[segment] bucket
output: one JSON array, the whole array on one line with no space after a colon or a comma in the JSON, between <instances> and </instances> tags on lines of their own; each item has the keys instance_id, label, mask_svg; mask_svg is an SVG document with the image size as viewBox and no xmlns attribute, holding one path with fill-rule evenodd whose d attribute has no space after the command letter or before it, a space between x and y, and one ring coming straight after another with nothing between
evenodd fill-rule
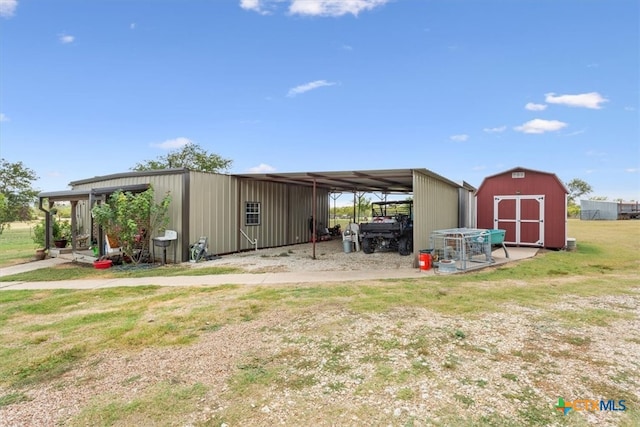
<instances>
[{"instance_id":1,"label":"bucket","mask_svg":"<svg viewBox=\"0 0 640 427\"><path fill-rule=\"evenodd\" d=\"M576 238L567 238L566 246L566 250L569 251L575 251L576 249L577 244L576 243Z\"/></svg>"},{"instance_id":2,"label":"bucket","mask_svg":"<svg viewBox=\"0 0 640 427\"><path fill-rule=\"evenodd\" d=\"M345 253L351 253L352 251L352 241L350 240L343 240L343 248Z\"/></svg>"},{"instance_id":3,"label":"bucket","mask_svg":"<svg viewBox=\"0 0 640 427\"><path fill-rule=\"evenodd\" d=\"M419 259L419 263L420 271L427 271L431 269L432 263L432 259L431 255L432 249L427 249L429 250L420 250Z\"/></svg>"},{"instance_id":4,"label":"bucket","mask_svg":"<svg viewBox=\"0 0 640 427\"><path fill-rule=\"evenodd\" d=\"M457 267L455 261L451 260L441 260L438 265L438 272L441 273L447 274L449 273L453 273L457 271Z\"/></svg>"}]
</instances>

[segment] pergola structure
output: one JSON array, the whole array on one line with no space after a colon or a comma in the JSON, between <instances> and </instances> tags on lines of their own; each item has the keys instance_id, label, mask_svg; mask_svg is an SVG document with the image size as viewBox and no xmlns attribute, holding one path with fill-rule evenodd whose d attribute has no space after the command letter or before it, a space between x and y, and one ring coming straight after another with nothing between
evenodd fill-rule
<instances>
[{"instance_id":1,"label":"pergola structure","mask_svg":"<svg viewBox=\"0 0 640 427\"><path fill-rule=\"evenodd\" d=\"M71 243L74 253L77 249L77 235L75 234L77 229L76 217L76 210L79 201L87 201L91 208L98 201L102 202L106 201L107 197L118 190L134 193L139 193L145 191L149 188L149 184L97 188L88 190L71 190L51 192L43 192L38 195L39 201L38 208L45 213L45 247L50 249L52 241L52 229L51 210L56 202L71 202L71 229L73 234ZM101 256L104 255L104 234L100 231L96 237Z\"/></svg>"}]
</instances>

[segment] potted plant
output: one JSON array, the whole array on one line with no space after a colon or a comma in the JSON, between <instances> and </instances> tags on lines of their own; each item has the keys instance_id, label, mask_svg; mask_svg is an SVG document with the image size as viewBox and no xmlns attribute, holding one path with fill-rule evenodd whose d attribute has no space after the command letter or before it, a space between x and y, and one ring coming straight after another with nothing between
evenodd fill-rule
<instances>
[{"instance_id":1,"label":"potted plant","mask_svg":"<svg viewBox=\"0 0 640 427\"><path fill-rule=\"evenodd\" d=\"M70 222L56 219L53 217L52 224L54 244L57 248L65 248L72 237L71 228Z\"/></svg>"},{"instance_id":2,"label":"potted plant","mask_svg":"<svg viewBox=\"0 0 640 427\"><path fill-rule=\"evenodd\" d=\"M72 236L70 222L58 219L54 216L52 216L52 232L54 244L57 248L65 248ZM45 226L45 220L43 219L40 223L35 226L33 230L33 239L36 244L38 244L39 248L45 248L45 237L46 233Z\"/></svg>"}]
</instances>

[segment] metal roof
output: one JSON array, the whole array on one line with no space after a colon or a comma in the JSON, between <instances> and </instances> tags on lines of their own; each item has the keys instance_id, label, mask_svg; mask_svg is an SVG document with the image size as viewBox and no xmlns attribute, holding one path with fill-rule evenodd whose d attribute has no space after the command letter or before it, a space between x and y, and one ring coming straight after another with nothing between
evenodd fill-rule
<instances>
[{"instance_id":1,"label":"metal roof","mask_svg":"<svg viewBox=\"0 0 640 427\"><path fill-rule=\"evenodd\" d=\"M415 171L432 177L455 187L461 187L461 185L426 169L420 168L409 169L367 170L349 171L303 172L253 174L232 174L237 177L262 181L311 186L315 185L321 188L326 188L333 192L373 192L396 193L413 193L413 176Z\"/></svg>"},{"instance_id":2,"label":"metal roof","mask_svg":"<svg viewBox=\"0 0 640 427\"><path fill-rule=\"evenodd\" d=\"M426 175L457 188L476 190L465 182L457 183L427 169L423 168L410 168L408 169L393 169L371 170L297 172L228 174L237 178L296 185L311 186L315 185L319 188L325 188L332 192L379 192L391 194L396 193L413 193L413 176L415 172ZM169 169L148 171L133 171L104 176L100 176L71 182L71 186L86 184L112 179L140 176L155 175L178 174L187 172L186 168ZM69 200L69 197L86 197L89 190L69 190L59 192L41 193L40 197L49 197L60 200Z\"/></svg>"},{"instance_id":3,"label":"metal roof","mask_svg":"<svg viewBox=\"0 0 640 427\"><path fill-rule=\"evenodd\" d=\"M93 177L75 181L69 183L70 186L83 185L107 180L111 180L134 177L164 175L182 174L188 172L188 169L184 168L169 168L167 169L162 169L139 171L131 171Z\"/></svg>"},{"instance_id":4,"label":"metal roof","mask_svg":"<svg viewBox=\"0 0 640 427\"><path fill-rule=\"evenodd\" d=\"M146 191L149 187L149 184L137 184L133 185L96 188L81 190L70 190L50 192L42 192L37 195L40 200L47 199L51 202L56 201L73 201L86 200L104 195L108 195L118 190L133 192L133 193Z\"/></svg>"}]
</instances>

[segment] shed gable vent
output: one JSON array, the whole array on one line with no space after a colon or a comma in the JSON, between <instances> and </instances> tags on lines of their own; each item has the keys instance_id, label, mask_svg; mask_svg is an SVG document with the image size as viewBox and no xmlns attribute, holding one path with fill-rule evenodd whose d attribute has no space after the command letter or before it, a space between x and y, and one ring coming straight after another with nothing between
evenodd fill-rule
<instances>
[{"instance_id":1,"label":"shed gable vent","mask_svg":"<svg viewBox=\"0 0 640 427\"><path fill-rule=\"evenodd\" d=\"M512 172L512 178L524 178L525 176L525 172L521 171L519 172Z\"/></svg>"}]
</instances>

